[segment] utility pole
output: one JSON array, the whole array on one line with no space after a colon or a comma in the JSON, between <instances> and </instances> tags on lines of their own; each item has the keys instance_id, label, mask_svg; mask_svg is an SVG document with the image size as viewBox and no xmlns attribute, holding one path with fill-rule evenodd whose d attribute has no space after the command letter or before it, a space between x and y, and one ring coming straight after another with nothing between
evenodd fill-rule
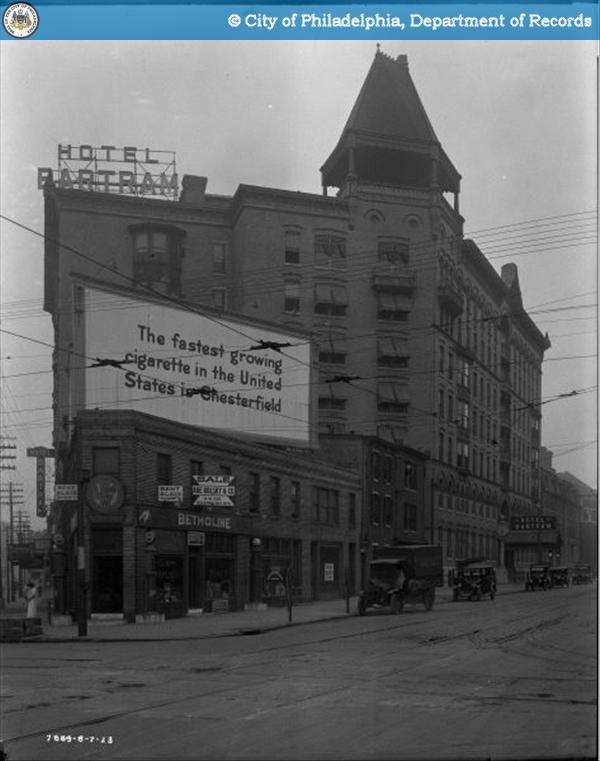
<instances>
[{"instance_id":1,"label":"utility pole","mask_svg":"<svg viewBox=\"0 0 600 761\"><path fill-rule=\"evenodd\" d=\"M4 460L16 460L16 455L12 454L4 454L5 450L16 450L16 444L6 443L4 442L16 441L16 437L0 437L0 470L16 470L16 464L5 464Z\"/></svg>"},{"instance_id":2,"label":"utility pole","mask_svg":"<svg viewBox=\"0 0 600 761\"><path fill-rule=\"evenodd\" d=\"M8 602L14 602L15 596L13 571L13 567L11 555L11 549L14 544L14 507L24 505L23 492L23 484L14 484L11 480L6 487L0 487L0 507L9 506L9 531L7 539L7 582L8 586L7 593Z\"/></svg>"}]
</instances>

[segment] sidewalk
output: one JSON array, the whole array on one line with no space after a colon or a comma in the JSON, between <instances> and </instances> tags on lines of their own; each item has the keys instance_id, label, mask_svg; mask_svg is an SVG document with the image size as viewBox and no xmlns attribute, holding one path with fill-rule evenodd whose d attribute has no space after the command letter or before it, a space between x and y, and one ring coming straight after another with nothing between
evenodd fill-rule
<instances>
[{"instance_id":1,"label":"sidewalk","mask_svg":"<svg viewBox=\"0 0 600 761\"><path fill-rule=\"evenodd\" d=\"M51 625L43 623L44 635L28 638L23 642L111 642L181 640L252 635L296 625L307 624L357 615L357 596L352 596L349 602L349 613L345 599L300 603L292 607L292 619L290 623L287 608L268 608L264 610L250 610L227 613L201 613L157 623L129 624L119 621L88 621L87 637L79 637L77 624L69 625ZM452 589L445 587L436 589L436 606L452 602ZM503 584L498 586L498 596L523 591L522 584Z\"/></svg>"}]
</instances>

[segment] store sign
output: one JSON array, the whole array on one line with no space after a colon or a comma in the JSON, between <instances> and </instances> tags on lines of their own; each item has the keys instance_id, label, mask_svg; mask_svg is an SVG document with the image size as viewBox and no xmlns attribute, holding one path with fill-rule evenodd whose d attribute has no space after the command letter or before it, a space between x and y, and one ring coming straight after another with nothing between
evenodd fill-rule
<instances>
[{"instance_id":1,"label":"store sign","mask_svg":"<svg viewBox=\"0 0 600 761\"><path fill-rule=\"evenodd\" d=\"M334 582L334 563L324 563L324 582Z\"/></svg>"},{"instance_id":2,"label":"store sign","mask_svg":"<svg viewBox=\"0 0 600 761\"><path fill-rule=\"evenodd\" d=\"M56 455L54 449L43 447L35 447L26 449L27 456L36 458L36 515L39 517L45 517L47 513L45 501L46 471L45 462L46 458L52 458Z\"/></svg>"},{"instance_id":3,"label":"store sign","mask_svg":"<svg viewBox=\"0 0 600 761\"><path fill-rule=\"evenodd\" d=\"M183 486L179 485L158 485L158 500L161 502L171 502L179 504L183 503Z\"/></svg>"},{"instance_id":4,"label":"store sign","mask_svg":"<svg viewBox=\"0 0 600 761\"><path fill-rule=\"evenodd\" d=\"M517 531L522 530L533 530L556 529L556 520L554 516L528 515L516 516L511 517L511 530Z\"/></svg>"},{"instance_id":5,"label":"store sign","mask_svg":"<svg viewBox=\"0 0 600 761\"><path fill-rule=\"evenodd\" d=\"M93 146L89 145L74 146L70 144L64 145L58 144L58 170L44 167L38 169L38 188L42 189L50 179L58 188L142 196L158 196L173 200L178 199L178 178L175 166L175 152L130 146L120 148L110 145Z\"/></svg>"},{"instance_id":6,"label":"store sign","mask_svg":"<svg viewBox=\"0 0 600 761\"><path fill-rule=\"evenodd\" d=\"M196 483L192 485L192 491L196 499L193 504L195 506L205 505L232 507L234 504L233 499L236 491L234 483L234 476L226 475L221 475L203 476L195 475L194 479Z\"/></svg>"},{"instance_id":7,"label":"store sign","mask_svg":"<svg viewBox=\"0 0 600 761\"><path fill-rule=\"evenodd\" d=\"M192 531L196 530L203 531L213 531L231 533L250 533L250 523L248 517L244 516L225 515L214 513L201 513L169 508L159 508L153 507L144 509L138 514L138 525L146 529L157 528Z\"/></svg>"},{"instance_id":8,"label":"store sign","mask_svg":"<svg viewBox=\"0 0 600 761\"><path fill-rule=\"evenodd\" d=\"M205 546L205 533L196 531L187 531L187 546Z\"/></svg>"},{"instance_id":9,"label":"store sign","mask_svg":"<svg viewBox=\"0 0 600 761\"><path fill-rule=\"evenodd\" d=\"M79 497L77 484L55 484L55 493L54 497L55 501L77 501Z\"/></svg>"}]
</instances>

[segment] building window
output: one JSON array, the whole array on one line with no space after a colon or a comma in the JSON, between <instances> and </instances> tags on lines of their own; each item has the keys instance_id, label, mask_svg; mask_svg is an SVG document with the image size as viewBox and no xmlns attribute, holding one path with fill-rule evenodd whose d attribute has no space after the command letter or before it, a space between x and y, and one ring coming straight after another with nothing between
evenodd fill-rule
<instances>
[{"instance_id":1,"label":"building window","mask_svg":"<svg viewBox=\"0 0 600 761\"><path fill-rule=\"evenodd\" d=\"M213 244L213 272L222 274L226 272L226 244L218 242Z\"/></svg>"},{"instance_id":2,"label":"building window","mask_svg":"<svg viewBox=\"0 0 600 761\"><path fill-rule=\"evenodd\" d=\"M404 484L405 488L416 491L417 487L417 470L416 466L412 463L405 463Z\"/></svg>"},{"instance_id":3,"label":"building window","mask_svg":"<svg viewBox=\"0 0 600 761\"><path fill-rule=\"evenodd\" d=\"M213 306L217 309L221 310L225 310L227 307L226 293L225 289L213 289L212 294Z\"/></svg>"},{"instance_id":4,"label":"building window","mask_svg":"<svg viewBox=\"0 0 600 761\"><path fill-rule=\"evenodd\" d=\"M385 494L383 500L383 524L387 527L391 527L393 523L393 503L391 495Z\"/></svg>"},{"instance_id":5,"label":"building window","mask_svg":"<svg viewBox=\"0 0 600 761\"><path fill-rule=\"evenodd\" d=\"M222 475L231 475L232 471L230 466L221 464L219 467L219 473Z\"/></svg>"},{"instance_id":6,"label":"building window","mask_svg":"<svg viewBox=\"0 0 600 761\"><path fill-rule=\"evenodd\" d=\"M329 385L329 395L323 395L318 397L318 408L321 410L336 410L341 411L345 410L347 400L345 398L336 396L334 393L331 385Z\"/></svg>"},{"instance_id":7,"label":"building window","mask_svg":"<svg viewBox=\"0 0 600 761\"><path fill-rule=\"evenodd\" d=\"M459 412L460 416L459 421L460 426L465 430L469 429L470 410L468 402L460 402L459 407Z\"/></svg>"},{"instance_id":8,"label":"building window","mask_svg":"<svg viewBox=\"0 0 600 761\"><path fill-rule=\"evenodd\" d=\"M290 486L291 517L296 519L300 517L301 501L301 487L300 482L296 481L291 481Z\"/></svg>"},{"instance_id":9,"label":"building window","mask_svg":"<svg viewBox=\"0 0 600 761\"><path fill-rule=\"evenodd\" d=\"M389 264L393 266L408 265L409 261L409 247L407 241L378 241L378 262L381 264Z\"/></svg>"},{"instance_id":10,"label":"building window","mask_svg":"<svg viewBox=\"0 0 600 761\"><path fill-rule=\"evenodd\" d=\"M162 453L157 453L156 467L157 479L158 485L172 485L172 457L170 454Z\"/></svg>"},{"instance_id":11,"label":"building window","mask_svg":"<svg viewBox=\"0 0 600 761\"><path fill-rule=\"evenodd\" d=\"M371 524L378 526L381 522L381 500L379 492L371 492L370 509L370 520Z\"/></svg>"},{"instance_id":12,"label":"building window","mask_svg":"<svg viewBox=\"0 0 600 761\"><path fill-rule=\"evenodd\" d=\"M93 448L92 459L93 463L92 465L93 475L103 474L116 476L120 476L120 449L117 447L99 447Z\"/></svg>"},{"instance_id":13,"label":"building window","mask_svg":"<svg viewBox=\"0 0 600 761\"><path fill-rule=\"evenodd\" d=\"M341 364L345 364L346 361L347 349L344 338L331 335L327 335L320 338L319 353L319 363Z\"/></svg>"},{"instance_id":14,"label":"building window","mask_svg":"<svg viewBox=\"0 0 600 761\"><path fill-rule=\"evenodd\" d=\"M300 232L289 230L285 232L285 247L284 260L286 264L300 264Z\"/></svg>"},{"instance_id":15,"label":"building window","mask_svg":"<svg viewBox=\"0 0 600 761\"><path fill-rule=\"evenodd\" d=\"M356 526L356 497L355 493L348 493L348 525L349 529L354 529Z\"/></svg>"},{"instance_id":16,"label":"building window","mask_svg":"<svg viewBox=\"0 0 600 761\"><path fill-rule=\"evenodd\" d=\"M439 372L443 374L445 367L445 349L443 344L440 344L439 368Z\"/></svg>"},{"instance_id":17,"label":"building window","mask_svg":"<svg viewBox=\"0 0 600 761\"><path fill-rule=\"evenodd\" d=\"M377 384L377 409L381 412L405 414L408 413L409 405L406 387L403 385L390 382L381 382Z\"/></svg>"},{"instance_id":18,"label":"building window","mask_svg":"<svg viewBox=\"0 0 600 761\"><path fill-rule=\"evenodd\" d=\"M406 322L409 318L409 309L405 298L398 294L381 291L377 294L377 319L395 322Z\"/></svg>"},{"instance_id":19,"label":"building window","mask_svg":"<svg viewBox=\"0 0 600 761\"><path fill-rule=\"evenodd\" d=\"M253 513L258 513L260 509L260 474L256 472L250 472L249 499L249 511Z\"/></svg>"},{"instance_id":20,"label":"building window","mask_svg":"<svg viewBox=\"0 0 600 761\"><path fill-rule=\"evenodd\" d=\"M332 268L337 268L345 265L346 255L346 242L344 238L338 235L332 234L317 234L314 241L315 249L315 263L319 266L326 266Z\"/></svg>"},{"instance_id":21,"label":"building window","mask_svg":"<svg viewBox=\"0 0 600 761\"><path fill-rule=\"evenodd\" d=\"M191 503L193 504L197 497L194 493L194 486L198 485L195 476L202 476L204 473L204 464L202 461L192 460L190 462L190 475Z\"/></svg>"},{"instance_id":22,"label":"building window","mask_svg":"<svg viewBox=\"0 0 600 761\"><path fill-rule=\"evenodd\" d=\"M296 282L286 282L284 285L284 311L287 312L298 313L300 310L300 284Z\"/></svg>"},{"instance_id":23,"label":"building window","mask_svg":"<svg viewBox=\"0 0 600 761\"><path fill-rule=\"evenodd\" d=\"M276 516L280 516L280 478L272 476L270 480L271 491L270 498L270 511L271 515Z\"/></svg>"},{"instance_id":24,"label":"building window","mask_svg":"<svg viewBox=\"0 0 600 761\"><path fill-rule=\"evenodd\" d=\"M314 517L317 522L330 525L339 525L339 491L320 487L313 487L314 513Z\"/></svg>"},{"instance_id":25,"label":"building window","mask_svg":"<svg viewBox=\"0 0 600 761\"><path fill-rule=\"evenodd\" d=\"M165 226L147 225L136 225L129 228L133 239L133 277L136 282L162 292L179 294L181 290L181 262L182 250L181 246L185 233L179 229Z\"/></svg>"},{"instance_id":26,"label":"building window","mask_svg":"<svg viewBox=\"0 0 600 761\"><path fill-rule=\"evenodd\" d=\"M344 286L323 284L317 284L315 287L315 303L314 310L316 314L336 316L342 316L346 314L348 300L346 290Z\"/></svg>"},{"instance_id":27,"label":"building window","mask_svg":"<svg viewBox=\"0 0 600 761\"><path fill-rule=\"evenodd\" d=\"M402 339L390 336L385 336L377 339L377 364L381 366L399 368L407 368L409 364L409 358L406 354L406 342Z\"/></svg>"},{"instance_id":28,"label":"building window","mask_svg":"<svg viewBox=\"0 0 600 761\"><path fill-rule=\"evenodd\" d=\"M463 442L458 442L457 447L457 466L460 468L469 469L469 448L467 444Z\"/></svg>"},{"instance_id":29,"label":"building window","mask_svg":"<svg viewBox=\"0 0 600 761\"><path fill-rule=\"evenodd\" d=\"M404 529L407 531L417 531L417 508L415 504L405 504L404 509Z\"/></svg>"},{"instance_id":30,"label":"building window","mask_svg":"<svg viewBox=\"0 0 600 761\"><path fill-rule=\"evenodd\" d=\"M385 483L391 483L393 474L393 459L391 455L385 455L383 459L383 479Z\"/></svg>"}]
</instances>

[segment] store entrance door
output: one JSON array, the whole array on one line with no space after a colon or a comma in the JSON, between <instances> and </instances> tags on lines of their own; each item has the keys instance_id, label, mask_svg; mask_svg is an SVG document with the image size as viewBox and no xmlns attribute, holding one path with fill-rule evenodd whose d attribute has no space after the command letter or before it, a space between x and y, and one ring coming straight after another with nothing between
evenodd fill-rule
<instances>
[{"instance_id":1,"label":"store entrance door","mask_svg":"<svg viewBox=\"0 0 600 761\"><path fill-rule=\"evenodd\" d=\"M204 584L203 577L203 564L202 560L201 547L189 546L188 563L188 609L198 609L202 607L203 588Z\"/></svg>"},{"instance_id":2,"label":"store entrance door","mask_svg":"<svg viewBox=\"0 0 600 761\"><path fill-rule=\"evenodd\" d=\"M122 556L118 555L95 555L93 561L92 608L92 613L122 613L123 565Z\"/></svg>"}]
</instances>

